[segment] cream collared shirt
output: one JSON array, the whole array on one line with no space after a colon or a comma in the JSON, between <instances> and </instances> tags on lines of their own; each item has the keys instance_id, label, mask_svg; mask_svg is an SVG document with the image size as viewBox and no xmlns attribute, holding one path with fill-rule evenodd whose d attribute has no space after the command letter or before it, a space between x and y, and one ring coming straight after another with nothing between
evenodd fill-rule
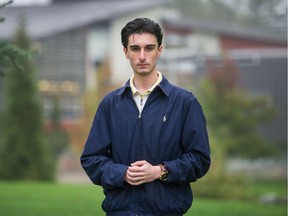
<instances>
[{"instance_id":1,"label":"cream collared shirt","mask_svg":"<svg viewBox=\"0 0 288 216\"><path fill-rule=\"evenodd\" d=\"M157 81L153 84L153 86L142 94L138 91L134 84L134 74L130 79L130 84L133 95L133 97L135 101L139 111L141 113L148 98L150 94L154 89L162 80L162 73L157 71L158 77Z\"/></svg>"}]
</instances>

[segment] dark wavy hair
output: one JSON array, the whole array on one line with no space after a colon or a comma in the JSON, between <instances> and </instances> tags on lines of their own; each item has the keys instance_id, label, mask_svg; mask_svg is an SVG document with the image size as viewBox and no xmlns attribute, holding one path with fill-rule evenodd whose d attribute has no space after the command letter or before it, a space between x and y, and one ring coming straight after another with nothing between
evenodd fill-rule
<instances>
[{"instance_id":1,"label":"dark wavy hair","mask_svg":"<svg viewBox=\"0 0 288 216\"><path fill-rule=\"evenodd\" d=\"M128 22L121 32L121 41L123 46L127 49L128 39L129 36L133 34L149 33L155 35L156 38L159 46L162 44L163 34L163 33L159 24L148 18L137 18L132 21Z\"/></svg>"}]
</instances>

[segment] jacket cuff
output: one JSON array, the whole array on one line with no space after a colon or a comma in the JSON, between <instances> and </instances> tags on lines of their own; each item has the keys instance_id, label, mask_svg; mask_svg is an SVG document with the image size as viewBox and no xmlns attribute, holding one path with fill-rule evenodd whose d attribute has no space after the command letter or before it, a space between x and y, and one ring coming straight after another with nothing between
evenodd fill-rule
<instances>
[{"instance_id":1,"label":"jacket cuff","mask_svg":"<svg viewBox=\"0 0 288 216\"><path fill-rule=\"evenodd\" d=\"M124 187L125 185L124 177L126 172L128 168L129 167L121 164L119 164L119 165L115 167L114 172L115 172L115 176L117 176L117 184L116 186L120 187Z\"/></svg>"}]
</instances>

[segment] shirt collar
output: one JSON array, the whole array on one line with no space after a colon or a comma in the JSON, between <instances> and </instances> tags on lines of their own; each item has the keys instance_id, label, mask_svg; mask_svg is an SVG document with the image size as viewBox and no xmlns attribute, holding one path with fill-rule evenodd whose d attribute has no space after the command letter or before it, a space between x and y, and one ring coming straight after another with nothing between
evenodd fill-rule
<instances>
[{"instance_id":1,"label":"shirt collar","mask_svg":"<svg viewBox=\"0 0 288 216\"><path fill-rule=\"evenodd\" d=\"M146 93L150 93L154 90L157 85L159 85L163 78L161 72L158 72L157 70L158 78L154 84L152 85L154 86L149 87L151 88L147 90L144 94ZM134 94L139 93L135 86L133 82L134 80L134 73L130 79L130 85L133 95L136 95Z\"/></svg>"},{"instance_id":2,"label":"shirt collar","mask_svg":"<svg viewBox=\"0 0 288 216\"><path fill-rule=\"evenodd\" d=\"M173 85L169 83L169 81L165 78L166 77L162 75L162 80L159 84L157 88L161 89L163 93L167 96L169 96L170 92L172 91ZM118 91L117 95L121 95L122 94L127 90L130 91L128 90L132 91L131 88L130 84L130 80L128 80L122 88L118 89Z\"/></svg>"}]
</instances>

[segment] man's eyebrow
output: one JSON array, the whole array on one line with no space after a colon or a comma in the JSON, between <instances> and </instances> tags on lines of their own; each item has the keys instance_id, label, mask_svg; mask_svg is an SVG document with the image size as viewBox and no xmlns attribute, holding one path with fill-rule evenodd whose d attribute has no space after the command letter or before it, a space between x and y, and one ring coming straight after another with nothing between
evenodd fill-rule
<instances>
[{"instance_id":1,"label":"man's eyebrow","mask_svg":"<svg viewBox=\"0 0 288 216\"><path fill-rule=\"evenodd\" d=\"M149 44L145 45L145 47L154 47L157 45L153 44ZM140 46L138 45L131 45L128 47L133 48L137 48Z\"/></svg>"},{"instance_id":2,"label":"man's eyebrow","mask_svg":"<svg viewBox=\"0 0 288 216\"><path fill-rule=\"evenodd\" d=\"M128 47L133 48L138 48L140 46L136 45L131 45Z\"/></svg>"}]
</instances>

